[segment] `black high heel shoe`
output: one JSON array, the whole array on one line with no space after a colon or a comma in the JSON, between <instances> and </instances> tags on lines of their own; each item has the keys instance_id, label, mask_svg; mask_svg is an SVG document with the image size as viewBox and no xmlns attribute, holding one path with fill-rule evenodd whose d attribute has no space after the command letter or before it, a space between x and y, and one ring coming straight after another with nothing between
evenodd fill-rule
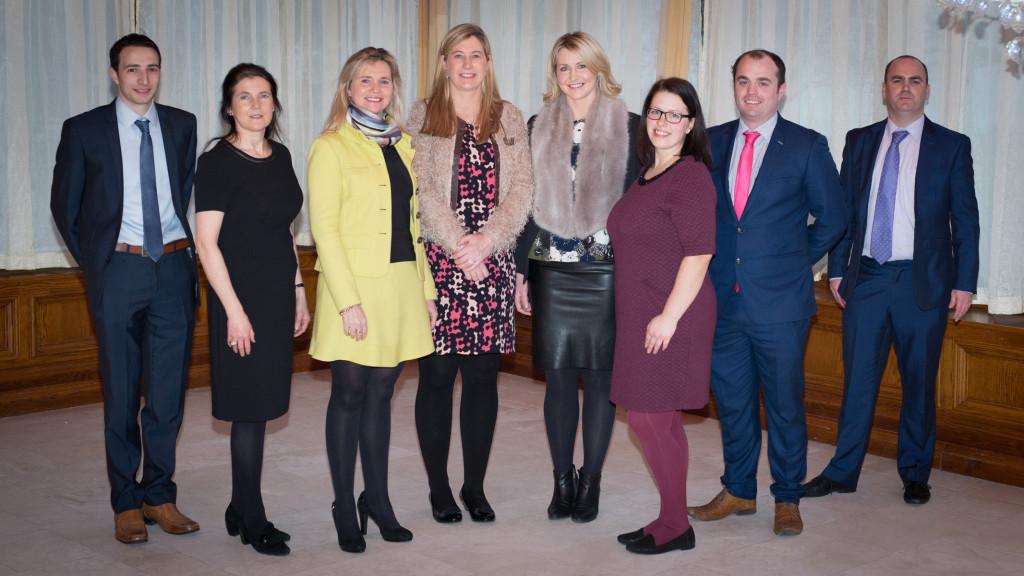
<instances>
[{"instance_id":1,"label":"black high heel shoe","mask_svg":"<svg viewBox=\"0 0 1024 576\"><path fill-rule=\"evenodd\" d=\"M275 556L285 556L290 554L290 547L278 536L283 533L277 530L268 522L255 538L250 538L242 527L239 529L242 545L250 544L258 553Z\"/></svg>"},{"instance_id":2,"label":"black high heel shoe","mask_svg":"<svg viewBox=\"0 0 1024 576\"><path fill-rule=\"evenodd\" d=\"M361 533L358 532L358 525L356 535L348 535L343 532L345 522L339 518L338 511L334 502L332 505L332 513L337 533L339 548L343 551L351 553L361 553L365 551L366 543Z\"/></svg>"},{"instance_id":3,"label":"black high heel shoe","mask_svg":"<svg viewBox=\"0 0 1024 576\"><path fill-rule=\"evenodd\" d=\"M483 492L475 493L468 493L464 488L460 490L460 497L468 512L472 520L476 522L493 522L495 519L495 512L487 500Z\"/></svg>"},{"instance_id":4,"label":"black high heel shoe","mask_svg":"<svg viewBox=\"0 0 1024 576\"><path fill-rule=\"evenodd\" d=\"M240 532L241 517L230 502L224 513L225 520L225 524L228 535L233 536L238 536ZM286 542L290 541L290 534L278 529L269 521L263 531L269 531L274 538L281 541Z\"/></svg>"},{"instance_id":5,"label":"black high heel shoe","mask_svg":"<svg viewBox=\"0 0 1024 576\"><path fill-rule=\"evenodd\" d=\"M385 526L380 521L370 510L366 501L365 492L360 494L357 501L357 509L359 520L360 531L362 535L366 535L367 531L367 518L372 519L379 529L384 540L390 542L405 542L413 540L413 533L409 530L403 527L395 521L394 526Z\"/></svg>"},{"instance_id":6,"label":"black high heel shoe","mask_svg":"<svg viewBox=\"0 0 1024 576\"><path fill-rule=\"evenodd\" d=\"M449 491L449 502L441 506L437 503L432 492L428 495L432 511L433 518L440 523L454 523L461 522L463 518L461 510L457 504L451 496Z\"/></svg>"}]
</instances>

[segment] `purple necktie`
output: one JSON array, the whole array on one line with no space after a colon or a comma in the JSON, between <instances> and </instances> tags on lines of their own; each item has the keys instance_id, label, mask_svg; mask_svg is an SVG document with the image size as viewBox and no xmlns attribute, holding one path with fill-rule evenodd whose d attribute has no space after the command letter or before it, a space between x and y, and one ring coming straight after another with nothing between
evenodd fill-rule
<instances>
[{"instance_id":1,"label":"purple necktie","mask_svg":"<svg viewBox=\"0 0 1024 576\"><path fill-rule=\"evenodd\" d=\"M875 208L870 246L871 255L880 265L885 263L892 257L892 242L895 204L900 164L899 143L910 134L905 130L899 130L892 133L891 143L886 153L879 182Z\"/></svg>"}]
</instances>

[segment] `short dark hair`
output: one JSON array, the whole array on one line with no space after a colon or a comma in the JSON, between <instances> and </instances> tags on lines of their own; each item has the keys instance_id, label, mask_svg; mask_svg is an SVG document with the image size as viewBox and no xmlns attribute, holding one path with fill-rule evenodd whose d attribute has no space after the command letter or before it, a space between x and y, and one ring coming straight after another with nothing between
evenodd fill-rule
<instances>
[{"instance_id":1,"label":"short dark hair","mask_svg":"<svg viewBox=\"0 0 1024 576\"><path fill-rule=\"evenodd\" d=\"M735 82L737 68L739 63L743 58L748 57L755 60L759 60L765 57L770 58L777 67L777 78L779 87L786 83L786 69L785 64L782 58L773 52L763 49L754 49L743 53L735 60L732 66L731 71L733 79Z\"/></svg>"},{"instance_id":2,"label":"short dark hair","mask_svg":"<svg viewBox=\"0 0 1024 576\"><path fill-rule=\"evenodd\" d=\"M883 85L888 81L888 74L892 65L897 61L903 59L911 59L919 63L924 70L925 80L926 85L929 83L928 78L928 69L924 62L912 55L906 54L895 57L888 62L885 68L883 79Z\"/></svg>"},{"instance_id":3,"label":"short dark hair","mask_svg":"<svg viewBox=\"0 0 1024 576\"><path fill-rule=\"evenodd\" d=\"M158 63L162 63L162 58L159 48L153 40L143 34L132 33L124 36L117 40L110 49L109 55L110 63L110 67L116 71L119 66L119 60L122 50L127 47L142 47L154 49L158 56Z\"/></svg>"},{"instance_id":4,"label":"short dark hair","mask_svg":"<svg viewBox=\"0 0 1024 576\"><path fill-rule=\"evenodd\" d=\"M274 106L274 115L270 122L265 129L265 137L269 140L280 140L280 129L278 123L278 119L283 110L278 97L278 87L275 79L264 67L251 63L240 63L229 70L222 84L222 95L219 116L228 128L227 132L220 137L222 139L229 138L237 133L234 117L229 114L235 88L239 82L245 79L257 77L262 78L269 83Z\"/></svg>"},{"instance_id":5,"label":"short dark hair","mask_svg":"<svg viewBox=\"0 0 1024 576\"><path fill-rule=\"evenodd\" d=\"M693 117L694 123L690 133L686 135L679 157L692 156L697 160L704 163L710 171L712 161L708 136L700 102L696 90L692 84L684 79L676 77L661 78L653 84L646 97L642 110L642 117L644 121L644 128L639 131L637 138L637 152L640 163L644 166L652 166L655 160L654 147L651 141L646 128L646 117L652 101L656 93L667 92L676 95L681 99L689 112Z\"/></svg>"}]
</instances>

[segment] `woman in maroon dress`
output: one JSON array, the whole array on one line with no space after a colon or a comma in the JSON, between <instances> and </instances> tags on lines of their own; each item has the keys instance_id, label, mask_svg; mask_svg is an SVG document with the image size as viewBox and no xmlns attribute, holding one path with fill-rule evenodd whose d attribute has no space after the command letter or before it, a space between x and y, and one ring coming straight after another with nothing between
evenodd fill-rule
<instances>
[{"instance_id":1,"label":"woman in maroon dress","mask_svg":"<svg viewBox=\"0 0 1024 576\"><path fill-rule=\"evenodd\" d=\"M689 448L678 410L703 407L708 401L712 341L716 317L715 295L707 272L715 244L715 189L710 176L711 155L698 96L691 83L679 78L666 78L654 83L642 107L646 125L638 139L638 154L644 169L640 178L615 206L608 218L608 229L616 250L616 343L613 367L611 400L629 411L628 422L639 441L661 495L660 516L640 529L617 537L632 553L653 554L694 547L694 534L687 518L685 492Z\"/></svg>"}]
</instances>

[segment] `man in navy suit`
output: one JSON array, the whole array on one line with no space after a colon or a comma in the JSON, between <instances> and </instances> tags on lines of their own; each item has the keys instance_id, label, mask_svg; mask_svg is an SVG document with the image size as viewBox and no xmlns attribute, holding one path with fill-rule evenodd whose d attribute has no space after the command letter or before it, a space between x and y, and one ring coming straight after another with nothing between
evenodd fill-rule
<instances>
[{"instance_id":1,"label":"man in navy suit","mask_svg":"<svg viewBox=\"0 0 1024 576\"><path fill-rule=\"evenodd\" d=\"M734 99L741 118L709 129L713 160L712 176L718 192L716 255L709 268L718 299L718 321L713 345L712 388L722 431L725 472L721 479L724 489L707 505L690 508L690 516L700 520L717 520L733 514L753 514L756 510L756 474L761 445L761 424L758 395L763 392L767 421L769 461L774 482L770 488L776 500L774 530L777 535L797 535L804 529L798 506L806 467L807 432L803 402L805 349L810 317L817 311L813 293L812 265L826 254L844 234L847 218L838 175L824 136L781 118L777 110L786 91L785 64L779 56L763 49L742 54L733 65Z\"/></svg>"},{"instance_id":2,"label":"man in navy suit","mask_svg":"<svg viewBox=\"0 0 1024 576\"><path fill-rule=\"evenodd\" d=\"M196 270L186 212L192 188L196 150L196 119L192 114L154 103L160 79L161 57L157 45L148 37L130 33L111 47L109 76L118 89L115 101L66 120L56 156L51 193L51 212L68 249L83 270L91 314L95 323L104 396L105 443L116 539L126 543L145 542L148 537L144 523L156 523L168 533L181 534L199 530L199 526L176 508L175 448L182 417L197 297ZM144 382L146 402L140 417L140 384ZM141 481L136 478L141 459L143 469Z\"/></svg>"},{"instance_id":3,"label":"man in navy suit","mask_svg":"<svg viewBox=\"0 0 1024 576\"><path fill-rule=\"evenodd\" d=\"M843 309L843 349L845 384L836 453L823 473L806 484L804 497L818 497L834 492L855 492L868 443L878 390L891 345L895 347L903 394L898 437L898 470L904 484L904 501L920 505L930 500L929 478L935 442L935 384L948 309L953 310L953 320L958 322L969 309L978 278L980 229L969 138L931 122L923 114L930 90L926 65L915 57L903 55L887 64L881 94L889 119L848 132L844 149L841 179L852 211L848 232L829 256L830 285L834 298Z\"/></svg>"}]
</instances>

